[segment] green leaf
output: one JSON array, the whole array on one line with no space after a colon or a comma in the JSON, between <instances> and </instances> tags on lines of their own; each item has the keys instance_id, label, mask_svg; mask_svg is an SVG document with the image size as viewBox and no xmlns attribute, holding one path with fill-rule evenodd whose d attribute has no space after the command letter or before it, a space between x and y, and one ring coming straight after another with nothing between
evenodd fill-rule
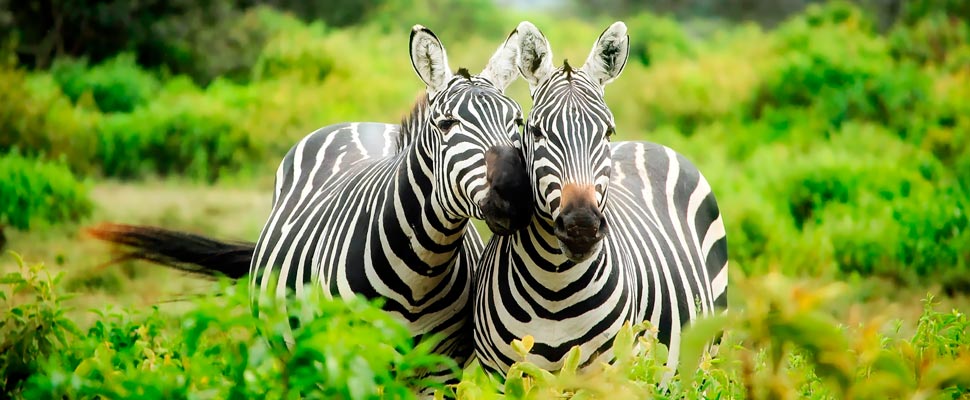
<instances>
[{"instance_id":1,"label":"green leaf","mask_svg":"<svg viewBox=\"0 0 970 400\"><path fill-rule=\"evenodd\" d=\"M915 373L909 365L905 362L900 354L882 350L873 363L871 368L891 376L897 381L905 384L905 386L910 388L915 387L916 383L915 378Z\"/></svg>"},{"instance_id":2,"label":"green leaf","mask_svg":"<svg viewBox=\"0 0 970 400\"><path fill-rule=\"evenodd\" d=\"M530 376L536 380L539 384L545 384L555 380L555 376L550 372L539 367L532 363L526 362L519 362L514 365L526 375Z\"/></svg>"},{"instance_id":3,"label":"green leaf","mask_svg":"<svg viewBox=\"0 0 970 400\"><path fill-rule=\"evenodd\" d=\"M635 339L633 329L629 321L626 321L616 335L613 344L613 351L618 365L627 365L633 354L633 344Z\"/></svg>"},{"instance_id":4,"label":"green leaf","mask_svg":"<svg viewBox=\"0 0 970 400\"><path fill-rule=\"evenodd\" d=\"M728 324L730 320L728 314L719 314L702 318L695 321L688 326L683 333L681 339L681 351L679 361L679 370L682 371L682 381L687 382L691 382L698 367L703 353L708 344L711 343L718 333L722 332Z\"/></svg>"},{"instance_id":5,"label":"green leaf","mask_svg":"<svg viewBox=\"0 0 970 400\"><path fill-rule=\"evenodd\" d=\"M563 375L571 375L575 374L577 370L581 360L581 350L579 346L573 346L567 354L560 372Z\"/></svg>"},{"instance_id":6,"label":"green leaf","mask_svg":"<svg viewBox=\"0 0 970 400\"><path fill-rule=\"evenodd\" d=\"M524 376L520 366L517 364L511 367L508 371L505 384L505 392L509 398L516 399L524 398L526 394L526 386Z\"/></svg>"},{"instance_id":7,"label":"green leaf","mask_svg":"<svg viewBox=\"0 0 970 400\"><path fill-rule=\"evenodd\" d=\"M534 344L534 337L530 335L527 335L521 339L513 339L511 345L514 351L524 360L530 352Z\"/></svg>"},{"instance_id":8,"label":"green leaf","mask_svg":"<svg viewBox=\"0 0 970 400\"><path fill-rule=\"evenodd\" d=\"M0 284L18 284L26 282L21 273L16 272L12 272L6 274L0 278Z\"/></svg>"}]
</instances>

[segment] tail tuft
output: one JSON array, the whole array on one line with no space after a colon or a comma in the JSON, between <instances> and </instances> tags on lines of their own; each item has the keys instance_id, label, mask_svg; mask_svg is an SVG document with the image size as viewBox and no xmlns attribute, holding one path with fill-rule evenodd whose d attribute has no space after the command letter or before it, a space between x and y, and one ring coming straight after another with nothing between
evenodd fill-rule
<instances>
[{"instance_id":1,"label":"tail tuft","mask_svg":"<svg viewBox=\"0 0 970 400\"><path fill-rule=\"evenodd\" d=\"M225 242L192 233L148 226L139 226L109 223L102 223L84 230L85 234L100 240L117 244L125 247L120 258L114 262L135 259L148 261L178 270L214 277L223 276L233 279L240 279L248 274L256 243L240 242Z\"/></svg>"}]
</instances>

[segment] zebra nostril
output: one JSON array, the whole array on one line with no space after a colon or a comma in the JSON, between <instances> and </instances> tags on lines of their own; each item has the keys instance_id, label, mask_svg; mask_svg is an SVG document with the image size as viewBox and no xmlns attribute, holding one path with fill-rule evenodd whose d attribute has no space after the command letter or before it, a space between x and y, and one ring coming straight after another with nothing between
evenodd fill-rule
<instances>
[{"instance_id":1,"label":"zebra nostril","mask_svg":"<svg viewBox=\"0 0 970 400\"><path fill-rule=\"evenodd\" d=\"M560 217L555 219L555 233L558 234L565 234L566 230L565 226L564 219L561 215Z\"/></svg>"},{"instance_id":2,"label":"zebra nostril","mask_svg":"<svg viewBox=\"0 0 970 400\"><path fill-rule=\"evenodd\" d=\"M598 238L602 238L607 233L608 229L607 219L606 219L604 215L600 214L600 221L598 229L596 236Z\"/></svg>"}]
</instances>

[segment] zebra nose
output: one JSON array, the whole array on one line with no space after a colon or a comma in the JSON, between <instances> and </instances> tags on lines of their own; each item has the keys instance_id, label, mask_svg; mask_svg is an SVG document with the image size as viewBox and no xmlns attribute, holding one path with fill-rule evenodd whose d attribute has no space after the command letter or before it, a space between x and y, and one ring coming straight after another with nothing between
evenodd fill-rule
<instances>
[{"instance_id":1,"label":"zebra nose","mask_svg":"<svg viewBox=\"0 0 970 400\"><path fill-rule=\"evenodd\" d=\"M571 207L563 211L555 221L554 232L560 242L562 249L572 258L581 260L589 256L590 251L604 238L608 230L607 218L597 209L592 207Z\"/></svg>"},{"instance_id":2,"label":"zebra nose","mask_svg":"<svg viewBox=\"0 0 970 400\"><path fill-rule=\"evenodd\" d=\"M486 196L479 204L486 222L494 234L503 236L511 234L527 225L531 220L533 209L531 190L521 154L515 149L509 146L494 146L486 152L486 181L488 185Z\"/></svg>"}]
</instances>

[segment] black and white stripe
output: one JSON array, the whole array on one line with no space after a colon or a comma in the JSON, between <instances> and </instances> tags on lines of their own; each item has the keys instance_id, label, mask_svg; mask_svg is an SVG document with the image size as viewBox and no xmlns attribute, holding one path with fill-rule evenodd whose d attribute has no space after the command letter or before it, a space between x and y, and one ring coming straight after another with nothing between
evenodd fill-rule
<instances>
[{"instance_id":1,"label":"black and white stripe","mask_svg":"<svg viewBox=\"0 0 970 400\"><path fill-rule=\"evenodd\" d=\"M402 126L373 123L340 124L319 129L296 144L284 158L276 174L273 208L257 242L249 276L255 302L268 296L284 296L289 288L301 297L305 285L320 285L333 299L360 296L385 299L385 309L406 323L416 338L436 334L444 338L436 350L463 363L470 355L469 295L474 264L483 249L481 237L468 218L495 219L483 206L494 194L487 179L486 155L492 148L509 147L523 120L520 106L503 94L505 87L519 75L515 68L516 40L507 40L480 75L473 76L462 70L452 75L443 46L431 32L418 25L411 34L411 62L428 87L428 94L422 97ZM531 213L531 203L520 204Z\"/></svg>"},{"instance_id":2,"label":"black and white stripe","mask_svg":"<svg viewBox=\"0 0 970 400\"><path fill-rule=\"evenodd\" d=\"M616 22L600 36L583 68L553 67L548 42L534 25L524 21L517 30L520 41L520 70L531 85L533 104L522 139L522 148L531 179L536 206L534 219L528 227L510 236L491 238L480 261L475 292L474 318L476 355L486 368L505 372L517 358L509 343L530 334L536 340L529 360L545 368L558 370L571 346L581 346L584 365L612 359L611 346L616 333L627 320L636 323L649 319L659 330L659 339L670 347L668 367L676 369L682 326L699 317L726 308L727 252L724 225L709 183L692 163L668 147L646 142L609 142L616 124L604 99L603 87L617 77L625 65L629 44L625 25Z\"/></svg>"},{"instance_id":3,"label":"black and white stripe","mask_svg":"<svg viewBox=\"0 0 970 400\"><path fill-rule=\"evenodd\" d=\"M484 219L493 233L505 235L528 224L534 207L529 199L517 195L528 188L528 178L520 152L512 146L523 121L520 106L502 93L517 76L518 41L515 32L500 46L480 75L472 76L464 68L452 74L443 45L431 31L416 25L410 36L411 65L428 87L402 124L346 123L324 127L310 134L292 147L277 169L272 211L256 243L228 242L188 232L149 226L103 224L85 230L95 238L123 245L126 249L118 260L139 259L202 275L249 279L253 303L285 295L290 289L302 297L308 285L319 285L330 298L384 298L385 309L408 325L417 342L430 334L442 339L434 350L464 363L471 354L470 293L474 264L482 252L482 239L468 218ZM429 371L442 379L452 378L447 371Z\"/></svg>"}]
</instances>

